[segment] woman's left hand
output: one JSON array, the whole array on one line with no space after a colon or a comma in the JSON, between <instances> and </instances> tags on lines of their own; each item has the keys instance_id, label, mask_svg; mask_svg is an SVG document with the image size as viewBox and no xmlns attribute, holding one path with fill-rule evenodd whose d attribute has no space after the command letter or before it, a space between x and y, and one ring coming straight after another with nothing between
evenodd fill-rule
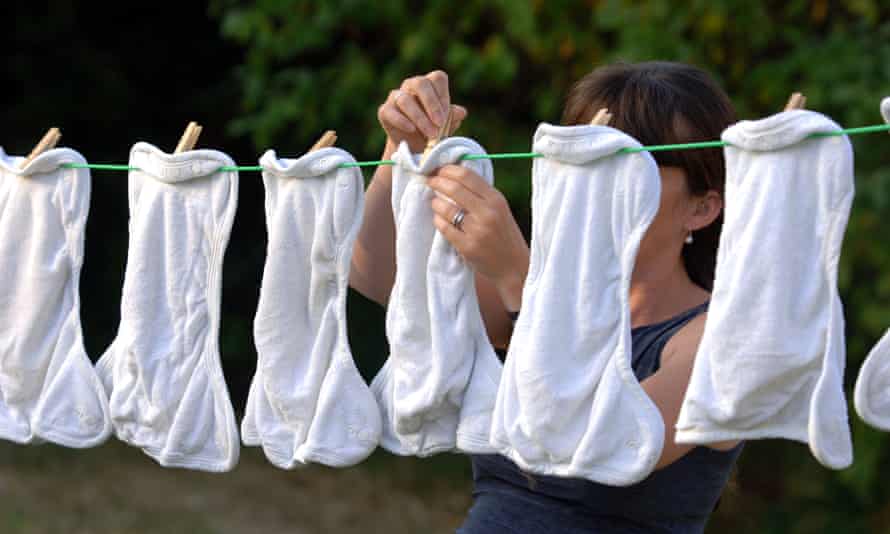
<instances>
[{"instance_id":1,"label":"woman's left hand","mask_svg":"<svg viewBox=\"0 0 890 534\"><path fill-rule=\"evenodd\" d=\"M490 280L497 290L506 310L519 310L522 288L529 268L529 248L511 212L505 197L475 172L457 165L448 165L440 168L426 182L433 190L453 200L454 204L434 195L432 202L435 226L457 251L477 272ZM461 209L464 213L461 221L457 216Z\"/></svg>"}]
</instances>

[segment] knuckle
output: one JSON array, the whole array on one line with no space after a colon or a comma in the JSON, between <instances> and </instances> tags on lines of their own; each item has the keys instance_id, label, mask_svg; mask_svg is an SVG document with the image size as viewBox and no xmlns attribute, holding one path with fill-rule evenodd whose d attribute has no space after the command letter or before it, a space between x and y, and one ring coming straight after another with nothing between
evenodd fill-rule
<instances>
[{"instance_id":1,"label":"knuckle","mask_svg":"<svg viewBox=\"0 0 890 534\"><path fill-rule=\"evenodd\" d=\"M459 187L456 183L452 181L444 180L441 185L442 191L448 195L448 196L453 198L458 191ZM459 208L455 206L455 210Z\"/></svg>"},{"instance_id":2,"label":"knuckle","mask_svg":"<svg viewBox=\"0 0 890 534\"><path fill-rule=\"evenodd\" d=\"M406 105L401 105L399 109L405 115L415 123L421 123L422 119L417 108L413 104L409 103Z\"/></svg>"},{"instance_id":3,"label":"knuckle","mask_svg":"<svg viewBox=\"0 0 890 534\"><path fill-rule=\"evenodd\" d=\"M427 78L433 81L439 81L446 82L448 81L448 77L447 73L440 69L432 71L427 75Z\"/></svg>"},{"instance_id":4,"label":"knuckle","mask_svg":"<svg viewBox=\"0 0 890 534\"><path fill-rule=\"evenodd\" d=\"M418 122L418 118L416 115L416 111L411 107L408 106L404 107L399 108L402 114L406 116L409 120L416 124Z\"/></svg>"},{"instance_id":5,"label":"knuckle","mask_svg":"<svg viewBox=\"0 0 890 534\"><path fill-rule=\"evenodd\" d=\"M496 209L509 209L509 204L506 198L499 190L493 189L492 198L492 203Z\"/></svg>"},{"instance_id":6,"label":"knuckle","mask_svg":"<svg viewBox=\"0 0 890 534\"><path fill-rule=\"evenodd\" d=\"M467 169L461 166L457 165L451 165L448 167L449 175L454 179L462 182L466 180L468 173Z\"/></svg>"},{"instance_id":7,"label":"knuckle","mask_svg":"<svg viewBox=\"0 0 890 534\"><path fill-rule=\"evenodd\" d=\"M444 201L436 197L434 197L431 204L432 209L435 213L443 215L447 213L447 210Z\"/></svg>"},{"instance_id":8,"label":"knuckle","mask_svg":"<svg viewBox=\"0 0 890 534\"><path fill-rule=\"evenodd\" d=\"M479 220L485 227L489 227L496 222L497 218L496 211L489 209L483 209L479 215Z\"/></svg>"},{"instance_id":9,"label":"knuckle","mask_svg":"<svg viewBox=\"0 0 890 534\"><path fill-rule=\"evenodd\" d=\"M425 76L419 76L416 78L415 87L418 89L424 91L428 90L431 86L431 81Z\"/></svg>"},{"instance_id":10,"label":"knuckle","mask_svg":"<svg viewBox=\"0 0 890 534\"><path fill-rule=\"evenodd\" d=\"M433 185L435 185L437 190L451 197L451 193L454 193L454 184L446 180L440 180L437 178ZM444 202L444 200L437 198L438 201Z\"/></svg>"},{"instance_id":11,"label":"knuckle","mask_svg":"<svg viewBox=\"0 0 890 534\"><path fill-rule=\"evenodd\" d=\"M490 242L488 241L491 239L492 235L491 231L487 229L480 229L478 233L478 239L480 243Z\"/></svg>"}]
</instances>

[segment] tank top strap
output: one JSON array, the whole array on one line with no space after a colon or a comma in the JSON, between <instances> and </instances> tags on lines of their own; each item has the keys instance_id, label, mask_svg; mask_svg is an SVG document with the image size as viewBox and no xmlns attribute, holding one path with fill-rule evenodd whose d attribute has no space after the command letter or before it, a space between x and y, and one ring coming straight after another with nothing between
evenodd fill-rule
<instances>
[{"instance_id":1,"label":"tank top strap","mask_svg":"<svg viewBox=\"0 0 890 534\"><path fill-rule=\"evenodd\" d=\"M703 303L662 322L637 327L632 329L631 333L632 341L632 357L631 364L637 379L641 381L656 372L660 367L661 355L664 347L674 334L696 317L708 310L709 300Z\"/></svg>"}]
</instances>

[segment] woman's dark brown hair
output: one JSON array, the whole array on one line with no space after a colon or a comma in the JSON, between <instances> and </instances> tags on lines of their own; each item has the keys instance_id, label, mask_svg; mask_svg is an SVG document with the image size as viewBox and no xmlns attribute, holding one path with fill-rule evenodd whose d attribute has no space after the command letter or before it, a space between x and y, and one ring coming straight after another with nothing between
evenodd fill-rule
<instances>
[{"instance_id":1,"label":"woman's dark brown hair","mask_svg":"<svg viewBox=\"0 0 890 534\"><path fill-rule=\"evenodd\" d=\"M735 114L728 96L704 71L686 64L667 62L619 63L597 68L576 83L569 92L562 119L564 125L588 124L600 108L607 108L613 117L609 125L630 135L644 145L655 145L718 140L723 130L735 121ZM722 197L724 190L724 158L720 147L690 150L652 152L659 166L679 167L685 171L688 188L694 196L715 189ZM713 285L717 249L723 218L721 214L710 226L694 232L694 242L683 247L683 263L692 281L710 291Z\"/></svg>"}]
</instances>

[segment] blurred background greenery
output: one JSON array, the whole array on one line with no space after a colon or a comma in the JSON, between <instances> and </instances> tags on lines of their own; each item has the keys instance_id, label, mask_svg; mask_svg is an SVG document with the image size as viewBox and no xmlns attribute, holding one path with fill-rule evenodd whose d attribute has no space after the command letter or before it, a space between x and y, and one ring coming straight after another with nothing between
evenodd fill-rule
<instances>
[{"instance_id":1,"label":"blurred background greenery","mask_svg":"<svg viewBox=\"0 0 890 534\"><path fill-rule=\"evenodd\" d=\"M145 140L171 151L189 119L205 126L198 146L225 150L240 164L253 165L266 147L290 157L303 153L325 129L337 129L340 145L360 159L377 159L384 143L375 109L404 77L440 68L450 74L452 99L471 111L460 133L477 139L491 152L526 151L539 121L558 122L564 96L571 83L596 66L616 60L671 60L695 63L712 73L730 93L741 118L757 118L778 111L793 90L807 94L808 105L848 127L879 123L878 100L890 93L890 5L882 0L792 1L693 0L688 2L597 0L410 2L399 0L264 0L256 2L103 3L4 1L3 59L0 76L4 90L2 146L11 154L26 154L49 126L60 126L64 145L80 150L92 163L125 162L131 143ZM469 462L455 454L424 460L395 458L379 452L359 467L340 471L315 467L288 474L271 467L256 450L245 450L238 469L222 476L161 469L137 451L113 442L89 452L0 444L0 532L452 532L470 501ZM856 455L853 467L836 473L820 466L803 445L782 441L751 442L708 530L712 532L890 532L890 436L866 427L849 407ZM890 324L890 137L874 134L854 137L857 191L839 272L847 322L847 386L849 391L867 351ZM265 252L262 184L257 173L242 174L238 213L225 262L221 355L235 410L242 410L256 361L251 332ZM96 360L116 334L127 243L126 179L123 173L95 171L81 290L84 333L89 354ZM354 294L349 299L350 338L356 362L369 380L387 355L382 308ZM530 166L526 160L496 162L496 186L506 194L523 229L529 226Z\"/></svg>"}]
</instances>

